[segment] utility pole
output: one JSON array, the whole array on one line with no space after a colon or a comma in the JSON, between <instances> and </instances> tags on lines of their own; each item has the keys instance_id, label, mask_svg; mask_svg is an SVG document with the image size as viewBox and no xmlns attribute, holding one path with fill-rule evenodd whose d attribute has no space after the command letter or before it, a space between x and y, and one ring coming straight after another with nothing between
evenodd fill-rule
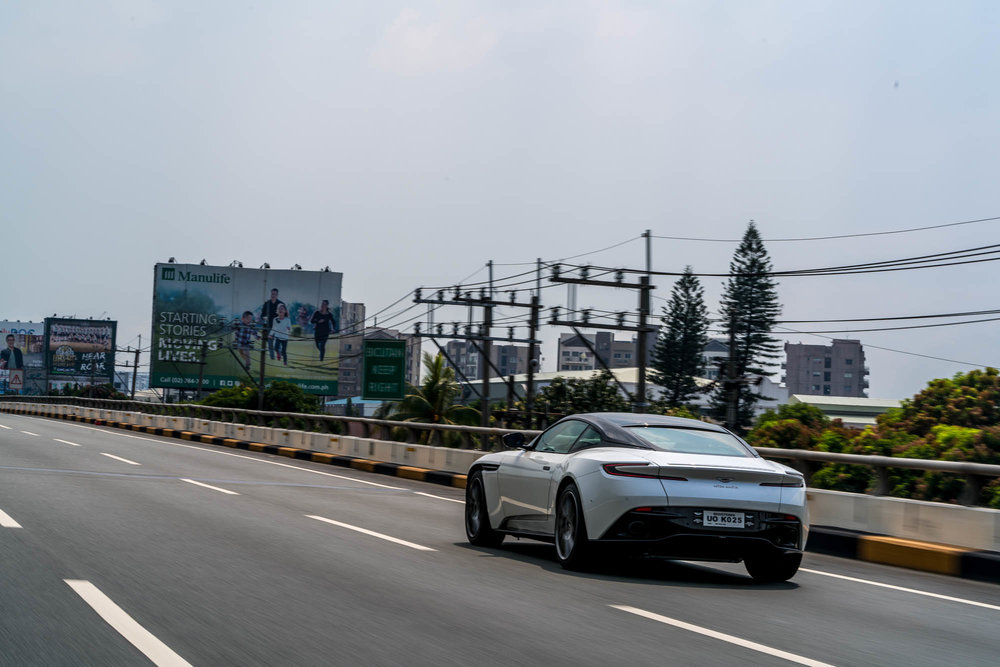
<instances>
[{"instance_id":1,"label":"utility pole","mask_svg":"<svg viewBox=\"0 0 1000 667\"><path fill-rule=\"evenodd\" d=\"M203 392L204 370L206 365L207 349L208 345L207 341L202 341L199 365L198 388L198 401L202 400L203 396Z\"/></svg>"},{"instance_id":2,"label":"utility pole","mask_svg":"<svg viewBox=\"0 0 1000 667\"><path fill-rule=\"evenodd\" d=\"M647 317L649 313L650 293L656 287L650 284L649 276L642 276L638 283L624 283L624 271L618 271L614 281L600 280L592 280L587 277L590 268L583 266L580 278L563 276L560 272L560 264L552 265L550 281L581 285L636 289L640 291L639 300L638 327L624 324L625 313L618 313L618 324L592 324L589 320L589 310L584 310L582 321L577 321L575 317L569 320L560 320L558 309L554 309L553 315L549 322L552 325L636 332L638 336L637 343L637 364L638 378L636 395L632 400L634 413L644 413L647 407L645 395L648 333L655 330L647 325Z\"/></svg>"},{"instance_id":3,"label":"utility pole","mask_svg":"<svg viewBox=\"0 0 1000 667\"><path fill-rule=\"evenodd\" d=\"M258 389L258 410L263 412L264 398L265 376L265 368L267 353L267 344L269 333L269 326L263 327L263 333L261 341L260 363L260 367Z\"/></svg>"},{"instance_id":4,"label":"utility pole","mask_svg":"<svg viewBox=\"0 0 1000 667\"><path fill-rule=\"evenodd\" d=\"M427 332L423 331L419 322L414 325L414 335L424 336L433 340L440 338L460 339L471 342L480 354L482 388L479 392L482 407L481 424L488 427L489 411L489 386L490 368L494 369L498 377L513 386L494 366L490 357L492 342L521 343L537 346L539 342L533 335L529 340L513 338L513 327L506 338L491 336L493 308L497 307L524 308L533 308L535 312L533 332L537 330L537 321L540 308L538 297L534 297L530 303L516 301L516 291L510 291L510 301L502 301L494 298L492 280L488 288L482 288L477 298L472 291L463 292L460 286L448 289L454 291L453 296L446 299L445 289L435 290L434 298L428 299L423 298L423 288L414 289L414 303L421 303L443 305L461 305L469 308L469 322L465 327L464 335L459 334L459 322L452 322L452 334L446 335L442 323L434 324ZM472 309L479 307L483 308L483 322L477 335L473 333L473 322ZM458 369L457 365L449 359L452 366ZM492 262L490 262L491 275L492 279ZM532 384L529 379L529 392Z\"/></svg>"},{"instance_id":5,"label":"utility pole","mask_svg":"<svg viewBox=\"0 0 1000 667\"><path fill-rule=\"evenodd\" d=\"M489 281L489 290L484 301L483 310L483 323L481 334L484 338L482 342L481 376L482 380L481 423L482 428L488 428L490 424L490 392L489 381L490 373L489 369L491 358L491 342L488 338L491 334L493 307L492 303L493 297L493 263L491 259L488 263Z\"/></svg>"},{"instance_id":6,"label":"utility pole","mask_svg":"<svg viewBox=\"0 0 1000 667\"><path fill-rule=\"evenodd\" d=\"M538 350L536 341L540 310L539 297L536 293L531 299L529 326L529 341L528 353L526 398L525 405L528 416L528 429L534 429L534 379L537 351Z\"/></svg>"},{"instance_id":7,"label":"utility pole","mask_svg":"<svg viewBox=\"0 0 1000 667\"><path fill-rule=\"evenodd\" d=\"M646 399L646 373L648 352L647 348L649 340L649 329L647 322L650 306L650 282L649 275L640 277L639 312L639 327L637 343L637 361L639 370L637 388L637 395L633 410L637 413L645 413L648 406Z\"/></svg>"},{"instance_id":8,"label":"utility pole","mask_svg":"<svg viewBox=\"0 0 1000 667\"><path fill-rule=\"evenodd\" d=\"M139 359L141 348L141 336L140 334L138 347L134 351L134 358L131 382L131 400L135 400L136 387L138 367L139 367Z\"/></svg>"}]
</instances>

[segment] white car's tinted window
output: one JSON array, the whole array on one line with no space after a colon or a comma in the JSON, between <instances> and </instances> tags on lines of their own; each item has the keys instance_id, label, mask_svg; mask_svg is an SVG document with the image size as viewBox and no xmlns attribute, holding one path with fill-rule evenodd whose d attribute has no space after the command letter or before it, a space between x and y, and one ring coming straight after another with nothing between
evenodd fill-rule
<instances>
[{"instance_id":1,"label":"white car's tinted window","mask_svg":"<svg viewBox=\"0 0 1000 667\"><path fill-rule=\"evenodd\" d=\"M557 424L542 434L534 450L541 452L567 453L573 445L577 438L587 426L584 422L572 420Z\"/></svg>"},{"instance_id":2,"label":"white car's tinted window","mask_svg":"<svg viewBox=\"0 0 1000 667\"><path fill-rule=\"evenodd\" d=\"M658 450L677 453L745 457L752 458L753 454L743 444L730 434L703 430L648 426L633 426L628 428L630 432Z\"/></svg>"},{"instance_id":3,"label":"white car's tinted window","mask_svg":"<svg viewBox=\"0 0 1000 667\"><path fill-rule=\"evenodd\" d=\"M585 447L600 445L602 441L602 438L599 432L591 426L587 426L587 427L577 440L574 446L574 450L578 450Z\"/></svg>"}]
</instances>

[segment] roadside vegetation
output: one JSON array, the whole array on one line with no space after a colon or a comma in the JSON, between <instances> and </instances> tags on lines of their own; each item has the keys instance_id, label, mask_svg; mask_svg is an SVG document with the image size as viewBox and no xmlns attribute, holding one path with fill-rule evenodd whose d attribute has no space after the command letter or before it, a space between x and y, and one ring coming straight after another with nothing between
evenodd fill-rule
<instances>
[{"instance_id":1,"label":"roadside vegetation","mask_svg":"<svg viewBox=\"0 0 1000 667\"><path fill-rule=\"evenodd\" d=\"M817 408L803 404L787 405L762 413L746 438L754 446L951 461L1000 464L1000 374L997 369L988 368L933 381L900 408L878 417L876 426L862 430L845 428L839 420L831 421ZM889 469L891 496L941 502L957 502L966 481L959 476L919 470ZM871 490L875 483L873 470L862 466L827 464L814 473L810 485L820 488L862 493ZM1000 510L1000 480L995 480L982 488L979 503Z\"/></svg>"}]
</instances>

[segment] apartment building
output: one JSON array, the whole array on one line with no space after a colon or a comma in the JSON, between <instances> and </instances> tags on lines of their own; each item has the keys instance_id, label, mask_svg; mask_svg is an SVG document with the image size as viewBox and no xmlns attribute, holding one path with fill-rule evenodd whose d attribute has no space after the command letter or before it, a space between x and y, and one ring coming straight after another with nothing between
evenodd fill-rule
<instances>
[{"instance_id":1,"label":"apartment building","mask_svg":"<svg viewBox=\"0 0 1000 667\"><path fill-rule=\"evenodd\" d=\"M782 377L790 395L815 395L857 397L867 397L869 369L866 365L863 347L858 340L834 339L831 345L785 344L786 362L781 366L785 373Z\"/></svg>"},{"instance_id":2,"label":"apartment building","mask_svg":"<svg viewBox=\"0 0 1000 667\"><path fill-rule=\"evenodd\" d=\"M490 376L496 376L498 371L501 376L516 375L526 373L528 368L529 350L528 345L500 344L494 342L490 349L490 358L495 369L490 369ZM444 347L446 353L450 360L448 364L461 374L471 382L481 378L480 361L480 352L472 342L466 341L453 340L447 342Z\"/></svg>"}]
</instances>

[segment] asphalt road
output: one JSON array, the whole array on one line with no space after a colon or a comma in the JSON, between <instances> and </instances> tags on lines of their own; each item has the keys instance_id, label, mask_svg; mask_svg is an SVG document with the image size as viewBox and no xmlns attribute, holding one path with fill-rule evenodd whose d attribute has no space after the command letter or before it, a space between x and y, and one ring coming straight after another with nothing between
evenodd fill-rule
<instances>
[{"instance_id":1,"label":"asphalt road","mask_svg":"<svg viewBox=\"0 0 1000 667\"><path fill-rule=\"evenodd\" d=\"M547 544L509 540L500 549L473 548L464 541L462 490L270 456L59 421L0 414L0 665L449 665L453 664L706 665L996 665L1000 660L1000 586L809 554L794 580L781 585L754 585L741 566L627 561L585 574L562 571Z\"/></svg>"}]
</instances>

